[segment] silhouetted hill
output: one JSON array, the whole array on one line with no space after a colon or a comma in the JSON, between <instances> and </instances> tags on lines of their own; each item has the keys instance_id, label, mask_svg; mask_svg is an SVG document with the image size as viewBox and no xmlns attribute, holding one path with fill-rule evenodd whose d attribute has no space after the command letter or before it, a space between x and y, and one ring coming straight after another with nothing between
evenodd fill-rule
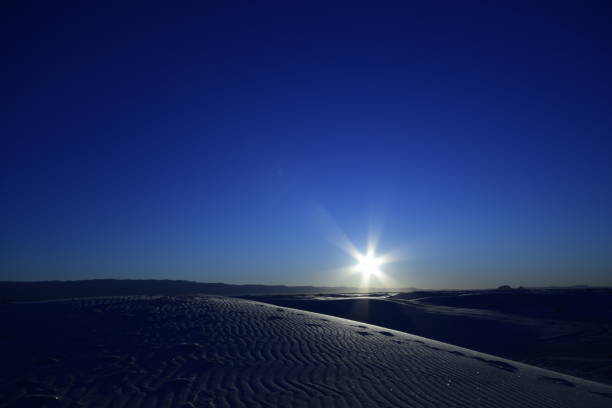
<instances>
[{"instance_id":1,"label":"silhouetted hill","mask_svg":"<svg viewBox=\"0 0 612 408\"><path fill-rule=\"evenodd\" d=\"M220 283L203 283L180 280L133 280L96 279L92 280L62 281L22 282L0 281L0 301L4 302L13 301L27 301L82 297L132 295L168 295L166 296L197 294L237 295L270 294L334 293L339 292L355 291L358 289L346 287L285 286L281 285L236 285Z\"/></svg>"}]
</instances>

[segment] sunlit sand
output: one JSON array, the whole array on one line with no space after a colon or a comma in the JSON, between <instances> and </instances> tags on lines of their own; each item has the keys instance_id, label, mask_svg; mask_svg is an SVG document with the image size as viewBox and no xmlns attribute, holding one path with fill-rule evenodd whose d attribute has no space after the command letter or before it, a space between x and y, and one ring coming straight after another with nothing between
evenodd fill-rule
<instances>
[{"instance_id":1,"label":"sunlit sand","mask_svg":"<svg viewBox=\"0 0 612 408\"><path fill-rule=\"evenodd\" d=\"M248 300L209 296L186 297L118 297L3 305L2 324L11 329L2 335L1 407L24 406L90 407L324 407L608 407L612 397L612 387L546 370L386 328L330 316Z\"/></svg>"}]
</instances>

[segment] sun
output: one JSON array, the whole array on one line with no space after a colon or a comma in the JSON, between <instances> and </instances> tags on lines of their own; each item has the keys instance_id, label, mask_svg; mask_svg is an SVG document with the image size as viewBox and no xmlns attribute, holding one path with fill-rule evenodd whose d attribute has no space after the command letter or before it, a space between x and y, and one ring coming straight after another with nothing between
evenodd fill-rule
<instances>
[{"instance_id":1,"label":"sun","mask_svg":"<svg viewBox=\"0 0 612 408\"><path fill-rule=\"evenodd\" d=\"M376 258L373 254L361 255L361 254L357 257L358 263L356 267L357 271L361 272L364 276L375 275L381 274L380 267L383 263L382 259Z\"/></svg>"}]
</instances>

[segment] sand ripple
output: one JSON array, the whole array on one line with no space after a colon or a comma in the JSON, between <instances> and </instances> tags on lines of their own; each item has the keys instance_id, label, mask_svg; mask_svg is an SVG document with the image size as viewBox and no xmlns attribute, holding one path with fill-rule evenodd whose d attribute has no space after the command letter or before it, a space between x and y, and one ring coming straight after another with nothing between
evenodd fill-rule
<instances>
[{"instance_id":1,"label":"sand ripple","mask_svg":"<svg viewBox=\"0 0 612 408\"><path fill-rule=\"evenodd\" d=\"M213 297L122 297L7 305L0 309L3 327L10 332L0 339L2 368L0 380L0 407L124 407L128 408L205 407L574 407L609 407L612 387L583 380L400 332L343 319L240 299Z\"/></svg>"}]
</instances>

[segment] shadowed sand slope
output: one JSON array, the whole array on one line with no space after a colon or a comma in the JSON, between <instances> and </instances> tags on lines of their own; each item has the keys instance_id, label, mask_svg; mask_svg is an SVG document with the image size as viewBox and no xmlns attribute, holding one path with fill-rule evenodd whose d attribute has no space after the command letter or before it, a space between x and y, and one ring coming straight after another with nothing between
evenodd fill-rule
<instances>
[{"instance_id":1,"label":"shadowed sand slope","mask_svg":"<svg viewBox=\"0 0 612 408\"><path fill-rule=\"evenodd\" d=\"M404 333L343 319L240 299L212 297L152 298L124 297L3 305L0 313L3 329L0 337L2 369L0 376L0 407L48 406L53 407L263 407L271 406L406 407L606 407L612 406L612 387L571 377Z\"/></svg>"}]
</instances>

